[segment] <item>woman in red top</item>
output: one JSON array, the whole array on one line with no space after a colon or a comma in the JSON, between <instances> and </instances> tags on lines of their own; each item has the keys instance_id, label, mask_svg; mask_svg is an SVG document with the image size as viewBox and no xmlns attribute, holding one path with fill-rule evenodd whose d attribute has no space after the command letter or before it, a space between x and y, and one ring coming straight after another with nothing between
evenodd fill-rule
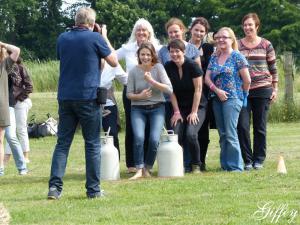
<instances>
[{"instance_id":1,"label":"woman in red top","mask_svg":"<svg viewBox=\"0 0 300 225\"><path fill-rule=\"evenodd\" d=\"M260 27L260 20L256 13L249 13L242 19L242 24L245 35L245 37L238 41L239 51L245 56L249 63L249 70L251 78L251 84L248 99L248 103L246 108L243 108L240 114L238 125L238 135L245 165L245 170L255 169L259 169L263 168L263 163L266 157L266 130L267 116L270 103L274 102L277 98L278 84L278 77L276 63L276 57L274 49L271 43L267 40L258 36L258 31ZM250 127L250 123L251 113L253 120L253 137L254 135L253 152L251 148Z\"/></svg>"}]
</instances>

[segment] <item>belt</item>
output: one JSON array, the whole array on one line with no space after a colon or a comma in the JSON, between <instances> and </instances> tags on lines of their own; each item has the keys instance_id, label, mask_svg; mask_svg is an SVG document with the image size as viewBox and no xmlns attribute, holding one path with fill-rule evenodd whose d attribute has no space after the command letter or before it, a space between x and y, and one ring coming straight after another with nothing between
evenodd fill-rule
<instances>
[{"instance_id":1,"label":"belt","mask_svg":"<svg viewBox=\"0 0 300 225\"><path fill-rule=\"evenodd\" d=\"M161 102L157 103L148 105L132 105L132 107L141 109L145 109L148 110L157 108L161 106L162 105L164 104Z\"/></svg>"}]
</instances>

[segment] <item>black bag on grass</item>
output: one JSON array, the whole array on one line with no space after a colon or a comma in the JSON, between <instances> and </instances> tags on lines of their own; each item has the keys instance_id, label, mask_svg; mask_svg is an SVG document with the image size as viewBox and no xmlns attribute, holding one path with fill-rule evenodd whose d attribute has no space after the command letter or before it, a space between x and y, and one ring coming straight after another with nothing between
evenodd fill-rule
<instances>
[{"instance_id":1,"label":"black bag on grass","mask_svg":"<svg viewBox=\"0 0 300 225\"><path fill-rule=\"evenodd\" d=\"M27 131L28 129L28 134L30 138L36 138L48 136L52 136L57 134L57 129L58 123L54 118L53 119L49 113L47 114L48 118L47 120L41 123L37 123L35 117L35 115L33 115L28 126Z\"/></svg>"}]
</instances>

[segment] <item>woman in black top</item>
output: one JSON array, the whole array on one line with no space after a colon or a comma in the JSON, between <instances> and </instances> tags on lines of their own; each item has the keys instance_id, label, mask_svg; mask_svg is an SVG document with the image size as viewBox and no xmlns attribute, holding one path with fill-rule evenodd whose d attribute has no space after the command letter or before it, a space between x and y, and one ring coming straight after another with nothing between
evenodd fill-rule
<instances>
[{"instance_id":1,"label":"woman in black top","mask_svg":"<svg viewBox=\"0 0 300 225\"><path fill-rule=\"evenodd\" d=\"M190 28L191 38L189 42L195 45L199 49L202 68L204 76L211 56L214 51L214 46L211 44L204 41L205 36L207 36L210 26L207 20L202 17L197 17L193 22ZM201 107L205 108L205 116L204 114L205 119L200 130L198 134L198 139L200 147L200 151L201 171L206 171L206 165L205 160L209 142L209 127L215 127L211 101L208 98L209 88L204 84L202 90L202 95L200 105Z\"/></svg>"},{"instance_id":2,"label":"woman in black top","mask_svg":"<svg viewBox=\"0 0 300 225\"><path fill-rule=\"evenodd\" d=\"M171 124L174 128L174 132L178 135L180 145L183 146L183 137L187 138L186 139L191 156L191 162L192 172L196 173L200 173L200 148L198 140L198 132L204 120L203 113L203 108L199 108L202 86L202 75L203 73L200 67L192 60L184 56L185 52L185 45L181 40L175 39L169 43L168 48L170 54L171 60L164 65L173 87L173 93L171 96L171 101L174 113L171 119Z\"/></svg>"}]
</instances>

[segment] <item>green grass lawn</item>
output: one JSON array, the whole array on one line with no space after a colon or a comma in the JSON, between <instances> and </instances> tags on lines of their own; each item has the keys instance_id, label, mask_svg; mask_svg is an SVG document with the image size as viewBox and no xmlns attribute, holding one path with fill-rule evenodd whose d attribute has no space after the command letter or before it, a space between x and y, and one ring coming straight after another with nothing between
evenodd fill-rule
<instances>
[{"instance_id":1,"label":"green grass lawn","mask_svg":"<svg viewBox=\"0 0 300 225\"><path fill-rule=\"evenodd\" d=\"M300 123L290 123L268 124L268 156L263 170L240 173L228 173L219 171L219 156L218 135L216 130L211 130L211 142L209 146L207 161L208 167L208 172L200 175L193 175L189 174L182 178L172 179L156 178L157 169L155 165L153 178L134 181L128 181L129 176L125 173L124 150L124 133L121 133L121 180L114 182L102 182L102 187L107 195L103 199L87 200L85 194L85 174L84 147L80 131L76 135L70 152L64 184L63 197L58 201L48 201L46 197L48 189L47 184L49 176L51 159L56 139L55 137L31 139L31 161L29 165L30 173L22 177L18 175L13 161L10 162L5 171L6 175L0 178L0 200L12 215L11 224L36 224L40 225L45 224L69 225L74 224L180 224L203 224L207 225L220 224L240 225L267 224L300 224L300 133ZM47 93L40 99L41 95L32 95L34 106L31 111L37 111L40 115L49 112L55 116L57 110L55 99L55 94ZM286 175L277 174L276 170L279 154L283 154L288 172ZM267 203L272 206L269 211L262 215L258 209Z\"/></svg>"}]
</instances>

